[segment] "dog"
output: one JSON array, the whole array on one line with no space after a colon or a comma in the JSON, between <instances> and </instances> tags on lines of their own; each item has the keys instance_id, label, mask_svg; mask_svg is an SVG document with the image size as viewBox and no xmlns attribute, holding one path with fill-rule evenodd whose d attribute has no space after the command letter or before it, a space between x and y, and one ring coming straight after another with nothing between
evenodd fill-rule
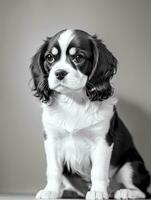
<instances>
[{"instance_id":1,"label":"dog","mask_svg":"<svg viewBox=\"0 0 151 200\"><path fill-rule=\"evenodd\" d=\"M150 175L146 168L143 160L134 145L133 140L128 130L118 115L116 108L117 99L114 95L114 91L111 82L113 76L117 70L117 60L104 44L96 35L93 36L82 30L75 30L65 29L51 37L47 38L32 59L30 67L33 81L33 85L32 89L35 95L42 103L42 121L44 129L44 145L46 154L47 166L47 184L45 188L37 193L36 199L54 199L61 198L64 192L69 190L78 194L78 196L85 196L87 200L100 200L112 197L116 199L141 198L145 198L149 196L147 189L150 183ZM78 181L81 177L81 182L75 186L71 178ZM83 182L87 187L85 193L81 190Z\"/></svg>"}]
</instances>

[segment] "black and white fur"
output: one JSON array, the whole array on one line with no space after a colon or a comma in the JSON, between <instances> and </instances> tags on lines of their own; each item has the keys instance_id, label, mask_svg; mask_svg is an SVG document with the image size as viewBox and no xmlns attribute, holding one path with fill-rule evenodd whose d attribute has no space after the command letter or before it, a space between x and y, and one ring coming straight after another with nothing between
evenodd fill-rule
<instances>
[{"instance_id":1,"label":"black and white fur","mask_svg":"<svg viewBox=\"0 0 151 200\"><path fill-rule=\"evenodd\" d=\"M32 62L30 67L34 84L33 89L35 96L39 98L42 102L42 121L44 129L44 141L47 163L47 184L45 188L37 193L37 198L41 199L45 198L50 199L60 198L63 194L63 190L74 190L77 194L82 196L85 193L87 200L106 199L113 193L115 199L140 198L145 198L147 194L147 188L150 182L150 177L143 160L135 148L132 138L127 129L119 117L115 107L117 100L113 95L113 89L110 80L116 71L117 65L117 60L101 41L96 36L92 36L85 32L80 30L63 30L52 37L47 39L32 59ZM82 191L72 183L71 177L80 177L84 180L83 183L87 185L87 191ZM119 185L115 190L115 185ZM112 190L111 181L113 184Z\"/></svg>"}]
</instances>

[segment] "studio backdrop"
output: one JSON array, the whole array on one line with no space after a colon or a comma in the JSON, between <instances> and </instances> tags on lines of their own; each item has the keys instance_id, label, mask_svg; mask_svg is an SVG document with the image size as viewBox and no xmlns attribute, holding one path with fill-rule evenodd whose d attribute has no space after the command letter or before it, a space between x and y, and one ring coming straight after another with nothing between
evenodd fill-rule
<instances>
[{"instance_id":1,"label":"studio backdrop","mask_svg":"<svg viewBox=\"0 0 151 200\"><path fill-rule=\"evenodd\" d=\"M115 92L119 99L118 108L120 115L133 135L136 146L146 163L147 168L151 171L151 88L150 90L151 82L151 0L84 0L60 0L0 0L0 193L34 193L45 185L45 169L46 167L42 133L40 102L32 95L30 88L30 77L29 66L31 58L46 37L52 35L65 28L82 29L92 34L97 34L104 42L113 53L118 60L118 71L113 81L116 89Z\"/></svg>"}]
</instances>

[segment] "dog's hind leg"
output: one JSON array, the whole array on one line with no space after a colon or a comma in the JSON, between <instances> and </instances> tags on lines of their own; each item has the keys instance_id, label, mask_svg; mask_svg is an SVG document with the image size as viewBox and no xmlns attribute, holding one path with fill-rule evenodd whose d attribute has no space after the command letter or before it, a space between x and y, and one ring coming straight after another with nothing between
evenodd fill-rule
<instances>
[{"instance_id":1,"label":"dog's hind leg","mask_svg":"<svg viewBox=\"0 0 151 200\"><path fill-rule=\"evenodd\" d=\"M150 177L148 172L145 167L143 162L139 161L131 161L133 162L128 162L123 165L119 170L116 175L116 181L124 186L124 188L122 188L116 191L114 195L114 198L117 199L133 199L142 198L146 198L147 191L147 187L149 186L150 181Z\"/></svg>"}]
</instances>

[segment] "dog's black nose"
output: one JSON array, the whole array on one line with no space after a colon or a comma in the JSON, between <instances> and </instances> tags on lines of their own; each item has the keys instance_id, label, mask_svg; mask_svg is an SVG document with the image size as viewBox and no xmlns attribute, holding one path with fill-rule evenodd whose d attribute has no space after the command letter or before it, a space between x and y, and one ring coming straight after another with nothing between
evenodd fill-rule
<instances>
[{"instance_id":1,"label":"dog's black nose","mask_svg":"<svg viewBox=\"0 0 151 200\"><path fill-rule=\"evenodd\" d=\"M60 80L64 79L64 77L69 73L64 70L60 69L56 71L55 74L58 80Z\"/></svg>"}]
</instances>

